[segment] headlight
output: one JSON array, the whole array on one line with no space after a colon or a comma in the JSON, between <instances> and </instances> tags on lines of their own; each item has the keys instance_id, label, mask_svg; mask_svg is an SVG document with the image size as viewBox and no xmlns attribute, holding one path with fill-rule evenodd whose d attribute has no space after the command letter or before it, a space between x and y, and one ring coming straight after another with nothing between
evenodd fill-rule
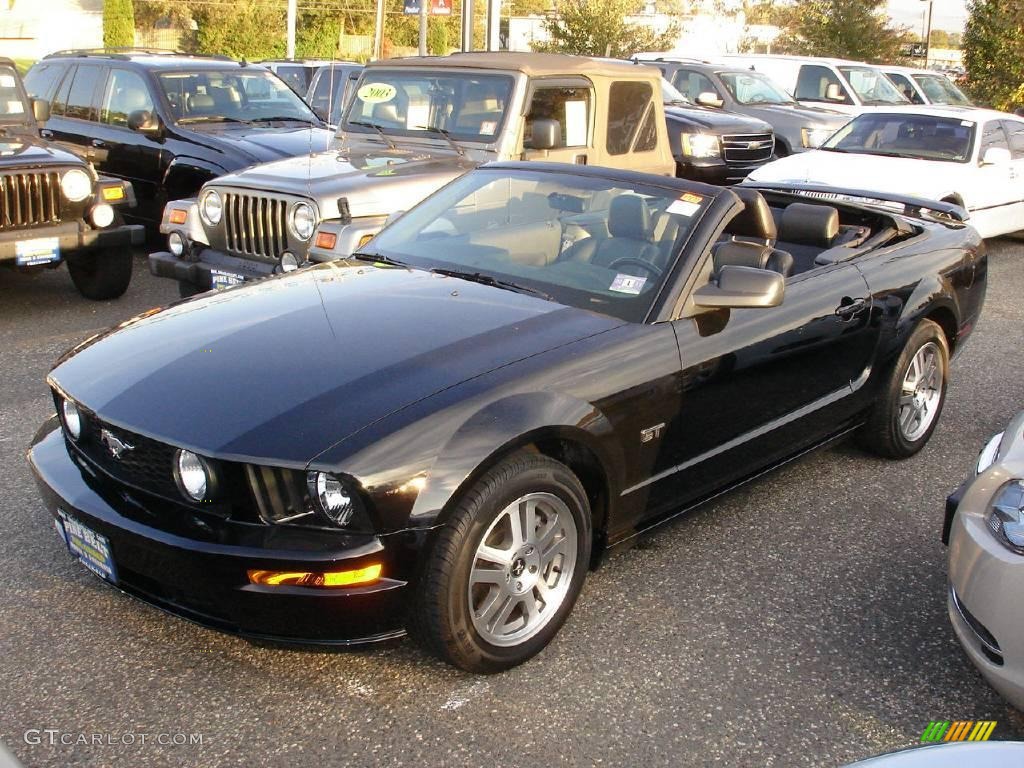
<instances>
[{"instance_id":1,"label":"headlight","mask_svg":"<svg viewBox=\"0 0 1024 768\"><path fill-rule=\"evenodd\" d=\"M216 226L221 220L223 211L222 200L220 194L214 190L207 190L202 196L199 207L201 216L206 224L212 226Z\"/></svg>"},{"instance_id":2,"label":"headlight","mask_svg":"<svg viewBox=\"0 0 1024 768\"><path fill-rule=\"evenodd\" d=\"M994 499L988 520L988 525L998 540L1010 549L1020 554L1024 554L1024 483L1020 479L1011 481L1000 488Z\"/></svg>"},{"instance_id":3,"label":"headlight","mask_svg":"<svg viewBox=\"0 0 1024 768\"><path fill-rule=\"evenodd\" d=\"M306 203L300 202L293 207L291 215L291 220L292 230L300 240L305 241L311 237L316 227L316 216L312 206Z\"/></svg>"},{"instance_id":4,"label":"headlight","mask_svg":"<svg viewBox=\"0 0 1024 768\"><path fill-rule=\"evenodd\" d=\"M182 494L192 501L201 501L206 498L209 484L209 473L206 463L195 453L182 449L177 452L175 471L175 478Z\"/></svg>"},{"instance_id":5,"label":"headlight","mask_svg":"<svg viewBox=\"0 0 1024 768\"><path fill-rule=\"evenodd\" d=\"M102 203L94 206L91 212L91 218L94 225L98 228L105 228L111 225L114 219L114 212L112 207L106 203Z\"/></svg>"},{"instance_id":6,"label":"headlight","mask_svg":"<svg viewBox=\"0 0 1024 768\"><path fill-rule=\"evenodd\" d=\"M332 523L340 527L347 525L351 520L356 508L356 501L341 480L325 472L312 471L306 476L310 494L318 511Z\"/></svg>"},{"instance_id":7,"label":"headlight","mask_svg":"<svg viewBox=\"0 0 1024 768\"><path fill-rule=\"evenodd\" d=\"M801 128L802 146L806 148L817 148L835 132L832 128L818 127L820 128Z\"/></svg>"},{"instance_id":8,"label":"headlight","mask_svg":"<svg viewBox=\"0 0 1024 768\"><path fill-rule=\"evenodd\" d=\"M980 453L976 467L976 474L980 474L986 471L998 458L998 450L1004 433L1000 433L991 438Z\"/></svg>"},{"instance_id":9,"label":"headlight","mask_svg":"<svg viewBox=\"0 0 1024 768\"><path fill-rule=\"evenodd\" d=\"M80 438L82 431L82 419L81 414L76 404L67 398L62 401L62 418L65 429L71 438L75 440Z\"/></svg>"},{"instance_id":10,"label":"headlight","mask_svg":"<svg viewBox=\"0 0 1024 768\"><path fill-rule=\"evenodd\" d=\"M699 158L706 157L717 157L721 155L721 150L719 138L713 135L699 134L685 134L681 134L683 153L686 155Z\"/></svg>"},{"instance_id":11,"label":"headlight","mask_svg":"<svg viewBox=\"0 0 1024 768\"><path fill-rule=\"evenodd\" d=\"M186 245L183 236L178 231L173 231L168 236L168 247L171 253L176 257L180 257L184 254Z\"/></svg>"},{"instance_id":12,"label":"headlight","mask_svg":"<svg viewBox=\"0 0 1024 768\"><path fill-rule=\"evenodd\" d=\"M90 196L92 192L92 179L86 172L80 169L73 169L66 172L61 180L61 189L64 196L71 202L78 202L83 200Z\"/></svg>"},{"instance_id":13,"label":"headlight","mask_svg":"<svg viewBox=\"0 0 1024 768\"><path fill-rule=\"evenodd\" d=\"M279 272L289 272L298 269L299 265L297 257L292 252L284 252L279 261Z\"/></svg>"}]
</instances>

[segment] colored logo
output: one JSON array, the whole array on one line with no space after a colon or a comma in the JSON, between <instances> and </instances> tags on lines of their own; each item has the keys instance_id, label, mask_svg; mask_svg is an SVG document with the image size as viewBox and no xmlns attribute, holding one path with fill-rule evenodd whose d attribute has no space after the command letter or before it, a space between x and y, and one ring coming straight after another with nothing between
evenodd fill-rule
<instances>
[{"instance_id":1,"label":"colored logo","mask_svg":"<svg viewBox=\"0 0 1024 768\"><path fill-rule=\"evenodd\" d=\"M921 735L921 742L987 741L997 725L997 721L931 721Z\"/></svg>"}]
</instances>

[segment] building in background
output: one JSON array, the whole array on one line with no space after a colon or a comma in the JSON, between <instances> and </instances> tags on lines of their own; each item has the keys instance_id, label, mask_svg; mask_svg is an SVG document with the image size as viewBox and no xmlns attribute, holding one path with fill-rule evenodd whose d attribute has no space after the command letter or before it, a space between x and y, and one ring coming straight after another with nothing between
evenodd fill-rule
<instances>
[{"instance_id":1,"label":"building in background","mask_svg":"<svg viewBox=\"0 0 1024 768\"><path fill-rule=\"evenodd\" d=\"M102 22L103 0L0 0L0 54L17 60L35 60L54 51L73 48L94 48L103 46L103 27Z\"/></svg>"}]
</instances>

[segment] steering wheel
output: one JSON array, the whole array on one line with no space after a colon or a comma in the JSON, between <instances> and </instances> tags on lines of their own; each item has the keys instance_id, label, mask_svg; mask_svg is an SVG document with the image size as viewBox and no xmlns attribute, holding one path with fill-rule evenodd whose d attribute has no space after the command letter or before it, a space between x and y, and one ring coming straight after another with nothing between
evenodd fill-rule
<instances>
[{"instance_id":1,"label":"steering wheel","mask_svg":"<svg viewBox=\"0 0 1024 768\"><path fill-rule=\"evenodd\" d=\"M647 271L653 278L659 278L663 275L663 270L650 262L640 258L634 257L620 257L607 265L607 269L611 269L622 266L635 266Z\"/></svg>"}]
</instances>

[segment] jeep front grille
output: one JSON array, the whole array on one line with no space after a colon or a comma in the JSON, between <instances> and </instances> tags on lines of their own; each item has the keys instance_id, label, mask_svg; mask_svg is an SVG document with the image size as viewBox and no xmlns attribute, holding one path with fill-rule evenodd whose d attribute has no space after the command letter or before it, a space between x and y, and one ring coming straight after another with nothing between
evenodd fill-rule
<instances>
[{"instance_id":1,"label":"jeep front grille","mask_svg":"<svg viewBox=\"0 0 1024 768\"><path fill-rule=\"evenodd\" d=\"M774 150L774 139L772 133L760 133L758 134L728 135L722 137L724 156L725 161L729 164L740 164L744 165L764 163L770 159Z\"/></svg>"},{"instance_id":2,"label":"jeep front grille","mask_svg":"<svg viewBox=\"0 0 1024 768\"><path fill-rule=\"evenodd\" d=\"M229 192L224 194L224 209L223 216L225 223L226 247L229 252L244 256L253 256L276 260L289 246L287 220L288 201L274 197L243 194Z\"/></svg>"},{"instance_id":3,"label":"jeep front grille","mask_svg":"<svg viewBox=\"0 0 1024 768\"><path fill-rule=\"evenodd\" d=\"M61 202L60 173L56 171L31 173L0 173L0 230L6 230L59 222Z\"/></svg>"}]
</instances>

